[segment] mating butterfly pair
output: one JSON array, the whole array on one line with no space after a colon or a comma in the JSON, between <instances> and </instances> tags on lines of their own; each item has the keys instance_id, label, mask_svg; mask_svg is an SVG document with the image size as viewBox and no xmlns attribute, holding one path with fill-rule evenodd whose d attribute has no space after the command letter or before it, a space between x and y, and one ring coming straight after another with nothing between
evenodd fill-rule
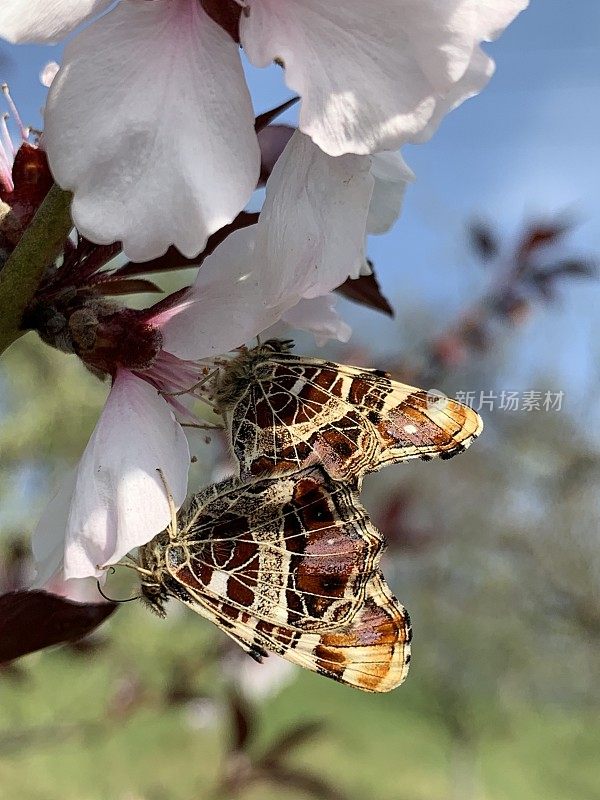
<instances>
[{"instance_id":1,"label":"mating butterfly pair","mask_svg":"<svg viewBox=\"0 0 600 800\"><path fill-rule=\"evenodd\" d=\"M143 598L161 615L168 596L175 597L214 622L258 661L270 651L336 680L369 691L387 691L401 684L410 661L410 625L408 615L391 593L377 566L385 543L358 500L361 477L387 464L414 458L449 457L465 450L483 428L480 417L471 409L449 399L428 396L424 391L395 382L386 373L295 356L289 352L291 343L272 340L232 359L218 374L214 386L215 404L223 416L242 476L214 485L195 496L189 509L174 517L170 528L140 550Z\"/></svg>"}]
</instances>

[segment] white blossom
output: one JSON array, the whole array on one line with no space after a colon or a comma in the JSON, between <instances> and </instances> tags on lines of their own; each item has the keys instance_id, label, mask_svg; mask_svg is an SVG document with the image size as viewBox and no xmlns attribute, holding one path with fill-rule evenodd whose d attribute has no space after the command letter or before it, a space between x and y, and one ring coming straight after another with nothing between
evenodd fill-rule
<instances>
[{"instance_id":1,"label":"white blossom","mask_svg":"<svg viewBox=\"0 0 600 800\"><path fill-rule=\"evenodd\" d=\"M259 151L253 124L253 113L235 41L210 17L199 0L122 0L112 9L109 0L4 0L0 6L0 35L14 42L55 41L92 18L92 23L70 40L65 49L63 65L52 84L45 115L45 139L51 168L59 184L74 192L73 217L81 232L97 243L122 241L127 255L135 260L153 259L173 243L188 257L201 252L208 236L235 217L249 199L259 175ZM264 67L276 60L284 66L286 82L301 98L299 127L327 154L335 156L397 150L405 142L427 139L447 112L483 88L493 72L493 63L479 45L496 37L528 3L524 0L346 0L336 3L324 0L222 0L234 10L242 6L239 30L243 47L252 64Z\"/></svg>"}]
</instances>

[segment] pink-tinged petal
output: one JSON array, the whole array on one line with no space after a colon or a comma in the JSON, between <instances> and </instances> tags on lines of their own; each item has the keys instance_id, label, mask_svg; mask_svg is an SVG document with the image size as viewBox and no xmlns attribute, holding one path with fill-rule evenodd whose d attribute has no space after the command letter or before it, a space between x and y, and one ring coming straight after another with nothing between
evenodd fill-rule
<instances>
[{"instance_id":1,"label":"pink-tinged petal","mask_svg":"<svg viewBox=\"0 0 600 800\"><path fill-rule=\"evenodd\" d=\"M85 20L99 13L110 5L114 0L0 0L0 37L14 43L32 42L47 43L56 42Z\"/></svg>"},{"instance_id":2,"label":"pink-tinged petal","mask_svg":"<svg viewBox=\"0 0 600 800\"><path fill-rule=\"evenodd\" d=\"M199 359L220 355L245 343L274 323L280 317L281 309L269 304L269 287L262 263L256 261L254 255L254 239L257 225L234 231L208 258L200 268L194 285L181 299L176 307L161 313L150 321L163 331L163 347L167 351L183 359Z\"/></svg>"},{"instance_id":3,"label":"pink-tinged petal","mask_svg":"<svg viewBox=\"0 0 600 800\"><path fill-rule=\"evenodd\" d=\"M352 155L332 158L319 149L308 137L296 131L277 162L268 182L265 202L257 225L255 261L263 270L268 304L289 307L302 297L314 297L328 293L350 277L358 277L362 266L366 223L374 182L370 172L370 158Z\"/></svg>"},{"instance_id":4,"label":"pink-tinged petal","mask_svg":"<svg viewBox=\"0 0 600 800\"><path fill-rule=\"evenodd\" d=\"M370 3L358 0L335 3L324 0L248 0L248 13L241 16L240 29L241 40L250 60L257 66L265 66L275 59L283 61L287 85L301 96L300 128L329 154L364 153L396 149L406 142L420 139L434 116L438 119L469 95L468 86L460 87L481 41L495 38L527 4L526 0L376 0ZM488 78L493 70L493 63L486 56ZM446 101L450 91L454 97L453 104Z\"/></svg>"},{"instance_id":5,"label":"pink-tinged petal","mask_svg":"<svg viewBox=\"0 0 600 800\"><path fill-rule=\"evenodd\" d=\"M335 308L336 298L329 294L324 296L309 299L303 298L298 303L283 314L282 320L294 328L306 331L314 334L317 345L322 346L331 338L345 343L351 338L352 328L340 317Z\"/></svg>"},{"instance_id":6,"label":"pink-tinged petal","mask_svg":"<svg viewBox=\"0 0 600 800\"><path fill-rule=\"evenodd\" d=\"M79 463L65 524L64 577L68 579L103 575L97 566L114 563L132 549L145 543L166 527L170 518L165 490L157 470L162 469L177 506L181 505L186 496L188 471L190 460L187 439L166 403L154 387L128 372L119 371L99 420ZM53 543L60 528L60 513L66 506L68 487L63 493L63 502L55 504ZM37 532L38 550L43 557L41 541L44 533L41 522Z\"/></svg>"},{"instance_id":7,"label":"pink-tinged petal","mask_svg":"<svg viewBox=\"0 0 600 800\"><path fill-rule=\"evenodd\" d=\"M67 522L76 484L77 476L77 470L70 470L62 482L60 487L43 511L32 537L32 549L37 571L34 587L39 588L47 586L52 579L61 579L64 560L65 542Z\"/></svg>"},{"instance_id":8,"label":"pink-tinged petal","mask_svg":"<svg viewBox=\"0 0 600 800\"><path fill-rule=\"evenodd\" d=\"M371 234L382 234L388 231L399 217L407 185L414 180L414 174L407 165L399 153L383 152L372 155L371 173L375 181L367 222L367 232Z\"/></svg>"},{"instance_id":9,"label":"pink-tinged petal","mask_svg":"<svg viewBox=\"0 0 600 800\"><path fill-rule=\"evenodd\" d=\"M64 187L74 191L73 218L80 231L98 244L122 240L125 252L132 260L143 261L162 255L172 243L186 256L193 257L202 250L209 235L231 221L249 199L258 179L260 156L254 128L254 117L236 46L228 34L205 13L197 0L154 0L150 2L124 2L77 36L65 49L63 65L51 87L46 108L45 140L54 177Z\"/></svg>"}]
</instances>

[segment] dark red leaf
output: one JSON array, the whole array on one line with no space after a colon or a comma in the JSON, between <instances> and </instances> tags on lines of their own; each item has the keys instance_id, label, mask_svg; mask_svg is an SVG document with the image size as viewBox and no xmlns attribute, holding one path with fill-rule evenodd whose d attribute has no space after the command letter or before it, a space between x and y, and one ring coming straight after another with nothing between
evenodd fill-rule
<instances>
[{"instance_id":1,"label":"dark red leaf","mask_svg":"<svg viewBox=\"0 0 600 800\"><path fill-rule=\"evenodd\" d=\"M236 43L240 43L239 32L239 19L243 8L234 0L201 0L201 4L208 15L229 34Z\"/></svg>"},{"instance_id":2,"label":"dark red leaf","mask_svg":"<svg viewBox=\"0 0 600 800\"><path fill-rule=\"evenodd\" d=\"M558 219L553 222L541 222L535 223L526 228L519 246L517 250L517 261L525 260L536 250L542 247L555 244L568 232L573 228L573 221L566 219L562 220Z\"/></svg>"},{"instance_id":3,"label":"dark red leaf","mask_svg":"<svg viewBox=\"0 0 600 800\"><path fill-rule=\"evenodd\" d=\"M45 152L37 147L23 142L16 153L12 170L12 176L14 187L13 192L7 192L0 187L0 199L10 206L11 212L3 222L1 236L6 246L13 247L18 243L24 231L30 223L53 183Z\"/></svg>"},{"instance_id":4,"label":"dark red leaf","mask_svg":"<svg viewBox=\"0 0 600 800\"><path fill-rule=\"evenodd\" d=\"M469 226L469 235L472 247L478 256L485 260L490 260L498 256L500 249L500 244L495 234L490 225L481 221L474 221Z\"/></svg>"},{"instance_id":5,"label":"dark red leaf","mask_svg":"<svg viewBox=\"0 0 600 800\"><path fill-rule=\"evenodd\" d=\"M394 317L394 311L389 302L381 292L379 285L374 273L367 276L362 276L357 279L349 279L335 290L351 300L367 307L380 311L389 316Z\"/></svg>"},{"instance_id":6,"label":"dark red leaf","mask_svg":"<svg viewBox=\"0 0 600 800\"><path fill-rule=\"evenodd\" d=\"M276 762L290 753L293 749L320 734L323 730L325 726L324 722L320 720L311 720L299 724L291 729L283 733L276 742L271 745L260 759L261 764L266 765Z\"/></svg>"},{"instance_id":7,"label":"dark red leaf","mask_svg":"<svg viewBox=\"0 0 600 800\"><path fill-rule=\"evenodd\" d=\"M555 276L593 277L597 275L598 268L596 263L590 259L582 259L573 258L560 261L545 271Z\"/></svg>"},{"instance_id":8,"label":"dark red leaf","mask_svg":"<svg viewBox=\"0 0 600 800\"><path fill-rule=\"evenodd\" d=\"M156 284L149 280L138 278L124 278L114 279L110 276L104 279L95 281L91 284L99 288L104 296L112 296L125 295L139 293L161 293L163 290Z\"/></svg>"},{"instance_id":9,"label":"dark red leaf","mask_svg":"<svg viewBox=\"0 0 600 800\"><path fill-rule=\"evenodd\" d=\"M286 125L268 125L257 134L261 152L261 163L259 181L258 185L263 186L268 179L278 159L289 141L295 130L293 127Z\"/></svg>"},{"instance_id":10,"label":"dark red leaf","mask_svg":"<svg viewBox=\"0 0 600 800\"><path fill-rule=\"evenodd\" d=\"M265 128L275 119L301 99L297 96L295 96L290 99L267 111L257 116L255 120L255 131L258 133Z\"/></svg>"},{"instance_id":11,"label":"dark red leaf","mask_svg":"<svg viewBox=\"0 0 600 800\"><path fill-rule=\"evenodd\" d=\"M85 240L89 251L85 256L84 262L80 264L76 274L80 279L83 270L86 276L93 274L105 266L122 251L122 243L116 242L106 245L99 245L90 243Z\"/></svg>"},{"instance_id":12,"label":"dark red leaf","mask_svg":"<svg viewBox=\"0 0 600 800\"><path fill-rule=\"evenodd\" d=\"M163 255L145 262L128 262L124 265L116 269L112 274L121 277L130 277L196 266L200 257L192 258L188 258L184 256L178 251L176 247L171 246Z\"/></svg>"},{"instance_id":13,"label":"dark red leaf","mask_svg":"<svg viewBox=\"0 0 600 800\"><path fill-rule=\"evenodd\" d=\"M231 741L231 749L235 752L244 751L245 747L248 742L252 732L252 719L250 710L239 694L232 692L229 699L230 705L232 734Z\"/></svg>"},{"instance_id":14,"label":"dark red leaf","mask_svg":"<svg viewBox=\"0 0 600 800\"><path fill-rule=\"evenodd\" d=\"M170 247L164 255L146 262L129 262L111 274L121 277L128 277L190 267L197 267L234 231L256 223L259 215L255 212L247 212L243 211L230 223L214 233L209 237L204 251L196 257L190 258L185 257L174 247Z\"/></svg>"},{"instance_id":15,"label":"dark red leaf","mask_svg":"<svg viewBox=\"0 0 600 800\"><path fill-rule=\"evenodd\" d=\"M259 212L249 212L241 211L233 221L211 235L208 240L204 251L197 257L193 260L198 267L230 234L239 229L254 225L258 220L259 216Z\"/></svg>"},{"instance_id":16,"label":"dark red leaf","mask_svg":"<svg viewBox=\"0 0 600 800\"><path fill-rule=\"evenodd\" d=\"M139 319L147 324L153 324L152 322L158 314L171 309L178 305L189 290L190 286L186 286L160 299L158 302L147 308L139 311Z\"/></svg>"},{"instance_id":17,"label":"dark red leaf","mask_svg":"<svg viewBox=\"0 0 600 800\"><path fill-rule=\"evenodd\" d=\"M6 662L47 647L78 639L89 633L107 619L115 610L117 605L113 603L101 603L95 604L79 603L39 590L11 592L0 597L0 662Z\"/></svg>"}]
</instances>

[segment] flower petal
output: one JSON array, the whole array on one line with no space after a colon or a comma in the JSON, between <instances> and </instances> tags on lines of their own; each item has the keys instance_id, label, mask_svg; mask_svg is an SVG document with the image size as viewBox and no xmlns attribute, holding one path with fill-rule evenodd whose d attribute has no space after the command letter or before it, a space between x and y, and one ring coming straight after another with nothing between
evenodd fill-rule
<instances>
[{"instance_id":1,"label":"flower petal","mask_svg":"<svg viewBox=\"0 0 600 800\"><path fill-rule=\"evenodd\" d=\"M202 265L193 287L181 298L177 307L159 314L149 321L163 329L165 350L181 358L196 359L222 354L246 342L279 320L283 312L296 304L303 297L315 297L326 294L350 277L358 277L364 264L364 242L369 204L373 188L369 158L351 155L338 158L327 157L308 137L296 131L279 159L267 184L267 196L257 224L232 233Z\"/></svg>"},{"instance_id":2,"label":"flower petal","mask_svg":"<svg viewBox=\"0 0 600 800\"><path fill-rule=\"evenodd\" d=\"M107 8L113 0L45 0L2 0L0 7L0 37L14 43L32 42L47 43L56 42L85 20Z\"/></svg>"},{"instance_id":3,"label":"flower petal","mask_svg":"<svg viewBox=\"0 0 600 800\"><path fill-rule=\"evenodd\" d=\"M49 89L60 68L58 63L54 61L50 61L43 67L39 74L39 78L42 85Z\"/></svg>"},{"instance_id":4,"label":"flower petal","mask_svg":"<svg viewBox=\"0 0 600 800\"><path fill-rule=\"evenodd\" d=\"M66 526L77 480L77 470L71 470L63 481L57 492L48 503L41 516L32 537L32 550L37 570L34 586L40 588L47 585L58 573L62 573L64 558Z\"/></svg>"},{"instance_id":5,"label":"flower petal","mask_svg":"<svg viewBox=\"0 0 600 800\"><path fill-rule=\"evenodd\" d=\"M240 29L241 40L251 62L258 66L266 66L277 58L285 64L287 85L302 96L300 128L330 155L393 150L422 136L434 115L438 118L470 95L465 86L462 93L459 86L481 41L495 38L527 4L527 0L404 0L374 0L366 5L362 0L333 3L326 0L248 0L249 13L241 16ZM491 75L494 63L487 56L487 76ZM446 97L453 90L453 103L448 103Z\"/></svg>"},{"instance_id":6,"label":"flower petal","mask_svg":"<svg viewBox=\"0 0 600 800\"><path fill-rule=\"evenodd\" d=\"M349 277L358 277L364 260L364 241L367 217L374 182L370 172L370 158L351 155L333 158L325 154L306 136L296 131L275 166L267 184L266 199L257 225L254 261L262 267L269 304L290 307L302 297L314 297L328 293Z\"/></svg>"},{"instance_id":7,"label":"flower petal","mask_svg":"<svg viewBox=\"0 0 600 800\"><path fill-rule=\"evenodd\" d=\"M149 321L163 330L163 349L181 358L200 359L223 354L243 344L277 321L282 309L269 304L269 291L262 265L254 260L254 239L257 226L253 225L233 232L204 262L193 286L173 309L160 313Z\"/></svg>"},{"instance_id":8,"label":"flower petal","mask_svg":"<svg viewBox=\"0 0 600 800\"><path fill-rule=\"evenodd\" d=\"M55 179L64 187L74 191L73 218L80 231L95 242L106 243L122 240L126 254L133 260L143 261L160 255L173 243L188 258L200 253L209 235L231 221L250 197L259 175L260 154L254 130L254 117L235 42L203 10L196 0L155 0L151 2L124 2L76 37L65 49L63 66L52 84L46 108L45 140Z\"/></svg>"},{"instance_id":9,"label":"flower petal","mask_svg":"<svg viewBox=\"0 0 600 800\"><path fill-rule=\"evenodd\" d=\"M340 317L335 308L336 298L330 294L308 299L304 298L283 314L282 320L294 328L310 332L314 334L317 345L322 346L330 339L336 339L342 342L346 342L351 338L352 328Z\"/></svg>"},{"instance_id":10,"label":"flower petal","mask_svg":"<svg viewBox=\"0 0 600 800\"><path fill-rule=\"evenodd\" d=\"M461 79L452 87L443 100L437 104L430 119L419 135L414 138L414 142L423 142L429 139L436 130L444 116L450 111L458 106L467 99L476 95L486 86L494 71L494 62L480 49L476 49L466 71Z\"/></svg>"},{"instance_id":11,"label":"flower petal","mask_svg":"<svg viewBox=\"0 0 600 800\"><path fill-rule=\"evenodd\" d=\"M114 563L132 549L145 543L167 526L170 516L165 490L157 470L161 468L178 507L185 499L190 458L187 440L164 400L151 385L126 371L119 371L99 420L77 468L75 483L67 484L51 504L36 531L36 557L43 558L56 553L61 529L64 543L64 575L66 579L103 575L97 566ZM68 517L62 516L68 507Z\"/></svg>"},{"instance_id":12,"label":"flower petal","mask_svg":"<svg viewBox=\"0 0 600 800\"><path fill-rule=\"evenodd\" d=\"M367 232L371 234L382 234L388 231L399 217L407 185L414 180L414 174L407 165L399 153L389 152L383 152L372 155L371 173L375 181L367 222Z\"/></svg>"}]
</instances>

